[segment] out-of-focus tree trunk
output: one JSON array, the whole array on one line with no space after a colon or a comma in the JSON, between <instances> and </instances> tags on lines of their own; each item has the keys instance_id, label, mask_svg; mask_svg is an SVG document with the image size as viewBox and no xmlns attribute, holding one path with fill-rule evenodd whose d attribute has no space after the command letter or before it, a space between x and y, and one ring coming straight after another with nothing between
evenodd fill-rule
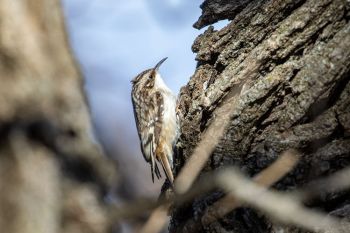
<instances>
[{"instance_id":1,"label":"out-of-focus tree trunk","mask_svg":"<svg viewBox=\"0 0 350 233\"><path fill-rule=\"evenodd\" d=\"M116 176L113 165L101 152L100 148L95 144L91 130L89 115L82 89L82 79L69 49L59 0L2 0L0 4L0 174L0 231L8 233L53 233L64 232L69 233L86 232L97 233L110 231L112 224L109 220L106 206L102 200L108 189L115 181Z\"/></svg>"},{"instance_id":2,"label":"out-of-focus tree trunk","mask_svg":"<svg viewBox=\"0 0 350 233\"><path fill-rule=\"evenodd\" d=\"M230 165L237 166L248 175L256 174L271 163L286 149L293 148L300 150L303 156L297 167L274 187L280 190L294 189L315 179L332 173L350 165L350 2L345 0L266 0L244 1L206 0L202 5L203 13L195 27L200 28L222 19L233 20L224 28L217 31L211 26L195 40L192 48L197 54L198 67L188 84L181 90L179 103L181 126L181 133L175 167L179 171L192 153L202 134L215 117L218 106L235 91L237 86L242 86L236 108L232 110L230 124L207 164L202 174ZM198 232L300 232L301 230L275 223L255 210L244 208L237 209L224 218L204 227L200 221L204 210L224 194L219 191L202 196L186 206L176 209L172 216L171 232L193 232L192 226L186 225L188 219L193 219L199 225ZM307 204L311 207L315 207L336 216L350 218L348 192L322 196L319 200Z\"/></svg>"}]
</instances>

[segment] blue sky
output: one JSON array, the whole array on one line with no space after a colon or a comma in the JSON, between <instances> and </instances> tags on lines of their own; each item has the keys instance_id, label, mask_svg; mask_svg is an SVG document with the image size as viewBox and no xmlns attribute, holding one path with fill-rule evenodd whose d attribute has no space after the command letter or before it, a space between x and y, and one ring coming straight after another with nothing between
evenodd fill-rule
<instances>
[{"instance_id":1,"label":"blue sky","mask_svg":"<svg viewBox=\"0 0 350 233\"><path fill-rule=\"evenodd\" d=\"M201 0L131 0L127 1L117 0L63 0L63 4L70 41L86 81L86 89L92 112L92 117L96 130L97 137L108 150L114 152L120 165L133 168L141 173L146 171L149 176L149 166L144 164L140 151L130 97L131 86L130 80L140 72L155 65L162 57L169 57L167 61L163 64L160 71L165 81L173 91L177 94L180 87L186 84L194 72L196 63L191 48L193 41L201 32L193 28L192 25L200 15L201 11L199 7ZM124 155L120 155L120 150Z\"/></svg>"}]
</instances>

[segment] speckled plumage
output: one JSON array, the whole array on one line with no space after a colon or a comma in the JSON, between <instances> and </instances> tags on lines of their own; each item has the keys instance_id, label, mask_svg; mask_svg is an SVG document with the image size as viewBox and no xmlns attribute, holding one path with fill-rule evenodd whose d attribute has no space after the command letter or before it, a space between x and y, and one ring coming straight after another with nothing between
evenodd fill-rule
<instances>
[{"instance_id":1,"label":"speckled plumage","mask_svg":"<svg viewBox=\"0 0 350 233\"><path fill-rule=\"evenodd\" d=\"M132 93L131 93L134 110L134 114L141 146L142 153L146 161L151 164L152 181L154 181L154 175L160 178L160 172L157 164L157 160L161 164L168 179L172 184L174 179L172 171L173 161L173 146L176 140L178 132L178 127L175 107L176 109L176 98L170 90L164 83L158 71L159 67L165 60L166 58L160 61L154 68L146 70L142 72L132 80Z\"/></svg>"}]
</instances>

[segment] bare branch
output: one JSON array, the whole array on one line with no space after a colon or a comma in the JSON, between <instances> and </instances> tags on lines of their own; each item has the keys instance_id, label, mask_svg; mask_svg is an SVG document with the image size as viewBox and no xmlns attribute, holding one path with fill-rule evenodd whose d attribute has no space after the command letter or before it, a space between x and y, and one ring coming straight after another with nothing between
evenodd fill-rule
<instances>
[{"instance_id":1,"label":"bare branch","mask_svg":"<svg viewBox=\"0 0 350 233\"><path fill-rule=\"evenodd\" d=\"M237 96L233 96L224 104L218 109L216 117L214 121L210 125L198 145L195 149L192 155L183 168L178 176L175 181L175 191L180 194L184 193L188 190L195 180L209 158L219 141L228 125L230 121L230 114L235 107L237 100ZM237 92L240 92L241 87L239 85Z\"/></svg>"},{"instance_id":2,"label":"bare branch","mask_svg":"<svg viewBox=\"0 0 350 233\"><path fill-rule=\"evenodd\" d=\"M230 193L227 196L220 200L207 210L202 218L203 225L210 224L216 218L222 217L228 212L244 204L257 208L271 217L279 221L289 224L295 225L312 231L327 232L341 232L340 227L348 227L350 223L344 222L340 222L337 218L331 217L317 211L303 207L296 195L290 194L284 194L274 191L268 191L265 186L270 186L288 172L290 171L297 161L297 157L294 151L287 151L277 161L254 177L255 182L251 181L234 168L222 171L215 175L211 175L195 184L191 190L184 194L178 195L173 200L161 201L151 215L148 221L142 228L140 232L159 232L165 225L168 218L167 212L172 202L178 205L191 200L196 196L217 187L222 188ZM350 184L346 181L349 176L350 167L323 180L317 181L316 184L324 184L321 192L326 192L340 190L348 188ZM327 185L327 182L334 182L337 178L342 180L337 186ZM136 216L143 212L142 208L135 212ZM195 225L195 222L189 220L189 225ZM147 208L148 211L152 204L149 204ZM230 206L222 210L225 205ZM312 188L312 185L307 186Z\"/></svg>"},{"instance_id":3,"label":"bare branch","mask_svg":"<svg viewBox=\"0 0 350 233\"><path fill-rule=\"evenodd\" d=\"M147 221L143 226L139 232L142 233L154 233L159 232L163 229L168 218L168 210L170 206L169 202L168 204L162 205L158 207L153 211L151 215Z\"/></svg>"},{"instance_id":4,"label":"bare branch","mask_svg":"<svg viewBox=\"0 0 350 233\"><path fill-rule=\"evenodd\" d=\"M288 150L283 153L280 158L279 158L272 164L267 168L262 171L253 178L253 181L260 185L265 187L269 187L279 180L294 168L294 167L298 161L299 156L297 152L293 150ZM224 216L242 204L236 199L234 195L229 194L224 197L215 203L211 206L207 208L202 218L202 224L207 225Z\"/></svg>"},{"instance_id":5,"label":"bare branch","mask_svg":"<svg viewBox=\"0 0 350 233\"><path fill-rule=\"evenodd\" d=\"M222 104L218 107L214 113L214 120L203 134L201 139L191 156L175 180L175 192L180 193L178 194L185 193L189 189L201 171L223 135L230 121L232 115L237 107L239 99L243 91L247 88L245 84L250 81L258 69L259 65L258 61L245 69L236 79L242 81L234 85L223 100Z\"/></svg>"},{"instance_id":6,"label":"bare branch","mask_svg":"<svg viewBox=\"0 0 350 233\"><path fill-rule=\"evenodd\" d=\"M293 150L288 150L282 154L280 158L278 159L272 164L253 178L259 184L264 185L267 187L271 185L277 181L289 172L294 166L298 162L297 152ZM240 205L240 203L236 201L234 197L228 194L227 196L220 200L212 206L208 208L202 219L205 225L209 224L216 219L222 217ZM217 182L215 177L211 176L204 178L205 182L201 181L194 186L191 190L182 195L175 197L174 202L177 205L187 201L191 200L195 197L216 187ZM160 206L152 212L150 217L140 232L159 232L164 226L167 220L167 216L164 207ZM164 205L170 206L170 201Z\"/></svg>"},{"instance_id":7,"label":"bare branch","mask_svg":"<svg viewBox=\"0 0 350 233\"><path fill-rule=\"evenodd\" d=\"M267 214L273 218L287 224L292 224L308 230L319 232L325 232L330 229L336 229L339 222L336 218L323 214L315 210L308 209L302 206L296 199L289 195L276 192L277 191L269 191L264 187L258 185L246 178L242 176L242 174L235 169L230 169L219 174L218 179L220 186L224 188L237 198L240 201L250 206L254 207Z\"/></svg>"},{"instance_id":8,"label":"bare branch","mask_svg":"<svg viewBox=\"0 0 350 233\"><path fill-rule=\"evenodd\" d=\"M325 178L313 181L309 184L307 185L299 191L296 191L296 196L297 196L304 201L314 198L318 197L327 193L334 193L348 189L349 189L350 185L350 167L336 172L330 176Z\"/></svg>"}]
</instances>

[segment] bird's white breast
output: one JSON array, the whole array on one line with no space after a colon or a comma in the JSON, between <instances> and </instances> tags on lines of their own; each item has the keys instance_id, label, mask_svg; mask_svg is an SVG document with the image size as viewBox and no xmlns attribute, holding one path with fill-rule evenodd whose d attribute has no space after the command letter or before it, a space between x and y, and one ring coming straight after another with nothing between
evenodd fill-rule
<instances>
[{"instance_id":1,"label":"bird's white breast","mask_svg":"<svg viewBox=\"0 0 350 233\"><path fill-rule=\"evenodd\" d=\"M168 153L170 158L169 159L172 166L172 156L173 144L174 144L178 134L178 129L176 113L176 97L166 85L159 74L156 75L155 85L157 90L161 91L163 98L164 101L163 106L164 109L163 114L163 122L161 134L161 139L162 137L165 143L166 141Z\"/></svg>"}]
</instances>

